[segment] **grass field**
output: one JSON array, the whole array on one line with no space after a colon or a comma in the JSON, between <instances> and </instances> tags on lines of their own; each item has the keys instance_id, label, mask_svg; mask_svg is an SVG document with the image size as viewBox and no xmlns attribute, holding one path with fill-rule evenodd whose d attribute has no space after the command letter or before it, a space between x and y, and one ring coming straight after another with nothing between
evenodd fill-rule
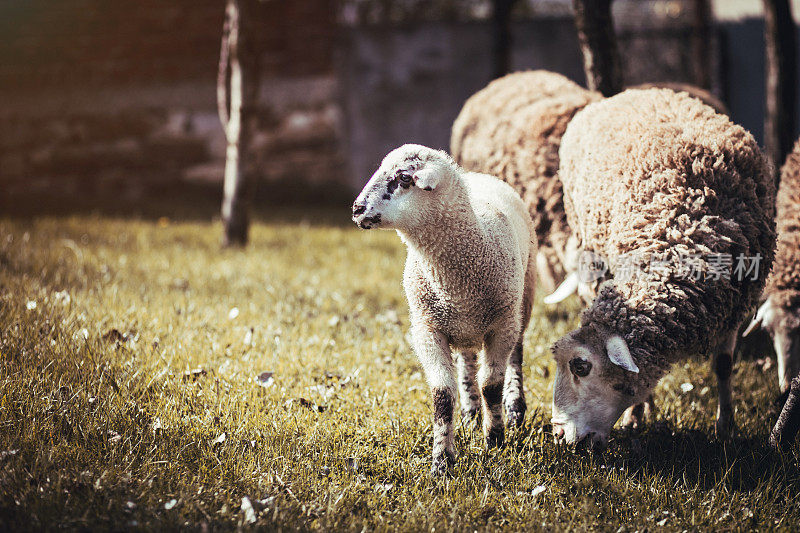
<instances>
[{"instance_id":1,"label":"grass field","mask_svg":"<svg viewBox=\"0 0 800 533\"><path fill-rule=\"evenodd\" d=\"M233 529L237 526L310 530L463 530L506 529L687 530L796 529L800 523L800 446L781 458L769 454L764 443L776 415L771 401L777 394L775 369L754 360L738 361L733 378L738 437L726 444L712 437L716 389L709 367L699 359L675 368L657 388L658 418L637 434L614 431L608 450L596 456L558 448L547 433L553 366L548 346L577 323L578 301L552 311L538 303L526 339L525 375L529 412L526 427L510 435L504 448L486 453L479 436L464 426L457 431L457 464L447 479L429 478L431 409L424 378L406 339L408 320L400 283L405 251L394 232L357 231L345 213L283 210L254 224L251 245L244 250L219 250L220 224L91 216L0 219L0 529Z\"/></svg>"}]
</instances>

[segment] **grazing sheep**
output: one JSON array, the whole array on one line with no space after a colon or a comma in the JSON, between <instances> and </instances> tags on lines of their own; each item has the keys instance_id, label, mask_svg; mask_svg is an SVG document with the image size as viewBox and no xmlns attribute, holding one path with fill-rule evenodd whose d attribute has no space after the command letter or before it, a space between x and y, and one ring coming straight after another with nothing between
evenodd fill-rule
<instances>
[{"instance_id":1,"label":"grazing sheep","mask_svg":"<svg viewBox=\"0 0 800 533\"><path fill-rule=\"evenodd\" d=\"M574 114L588 104L601 99L602 95L584 89L560 74L540 70L513 73L494 81L468 99L452 127L451 152L458 163L465 169L497 176L514 187L526 203L535 225L539 249L537 257L538 282L549 293L565 278L564 263L571 262L567 258L568 238L570 234L563 205L561 184L556 175L559 166L558 151L562 135Z\"/></svg>"},{"instance_id":2,"label":"grazing sheep","mask_svg":"<svg viewBox=\"0 0 800 533\"><path fill-rule=\"evenodd\" d=\"M746 336L759 326L765 328L772 337L778 362L779 382L781 393L787 394L792 380L800 371L800 141L798 141L783 167L777 201L777 222L778 242L773 268L762 296L764 300L755 317L743 335Z\"/></svg>"},{"instance_id":3,"label":"grazing sheep","mask_svg":"<svg viewBox=\"0 0 800 533\"><path fill-rule=\"evenodd\" d=\"M564 208L562 186L557 174L559 164L558 151L564 131L574 115L588 104L602 99L602 95L585 89L560 74L541 70L512 73L494 81L468 99L452 127L451 152L456 161L465 169L497 176L513 186L526 203L536 227L539 250L537 257L538 284L549 293L559 289L545 299L546 303L556 303L578 290L588 303L595 295L596 283L581 283L576 272L578 258L572 242ZM725 106L710 93L694 86L677 83L648 84L685 92L713 106L718 112L728 114Z\"/></svg>"},{"instance_id":4,"label":"grazing sheep","mask_svg":"<svg viewBox=\"0 0 800 533\"><path fill-rule=\"evenodd\" d=\"M403 145L386 156L353 205L353 220L363 229L377 227L396 230L408 249L403 282L410 309L412 343L425 371L433 397L434 435L432 474L441 474L455 460L452 419L457 387L452 351L457 355L462 411L469 416L476 413L482 396L484 434L488 446L500 445L505 437L501 410L504 404L509 424L520 425L526 409L522 384L522 337L530 317L535 279L535 234L532 221L521 199L510 186L490 176L463 171L446 153L418 145ZM477 375L480 395L474 384L476 352L482 349Z\"/></svg>"},{"instance_id":5,"label":"grazing sheep","mask_svg":"<svg viewBox=\"0 0 800 533\"><path fill-rule=\"evenodd\" d=\"M600 285L599 294L581 317L581 326L555 343L553 350L557 366L554 385L553 430L557 438L573 444L588 436L594 445L604 442L613 424L627 407L643 401L672 364L696 353L711 351L720 392L715 431L723 439L733 424L730 394L732 357L738 326L757 302L774 255L774 186L768 166L751 134L691 96L665 89L631 90L586 107L571 120L560 146L561 176L568 219L583 248L606 258L612 278Z\"/></svg>"}]
</instances>

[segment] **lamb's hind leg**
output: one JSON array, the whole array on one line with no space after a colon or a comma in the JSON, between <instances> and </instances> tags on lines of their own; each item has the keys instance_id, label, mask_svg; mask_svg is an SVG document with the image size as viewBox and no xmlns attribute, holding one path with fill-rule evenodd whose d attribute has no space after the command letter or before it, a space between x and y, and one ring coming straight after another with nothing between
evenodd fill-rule
<instances>
[{"instance_id":1,"label":"lamb's hind leg","mask_svg":"<svg viewBox=\"0 0 800 533\"><path fill-rule=\"evenodd\" d=\"M444 335L425 326L421 325L411 329L415 351L424 369L431 391L433 406L433 446L431 474L436 475L441 475L445 473L449 465L454 464L455 458L453 431L453 414L456 391L455 371L448 341Z\"/></svg>"},{"instance_id":2,"label":"lamb's hind leg","mask_svg":"<svg viewBox=\"0 0 800 533\"><path fill-rule=\"evenodd\" d=\"M523 382L523 348L524 332L529 323L532 309L536 276L533 258L532 256L529 261L524 290L521 311L521 326L515 346L509 357L505 374L504 395L504 400L507 422L510 427L520 427L524 422L527 407L524 395Z\"/></svg>"},{"instance_id":3,"label":"lamb's hind leg","mask_svg":"<svg viewBox=\"0 0 800 533\"><path fill-rule=\"evenodd\" d=\"M504 382L508 362L517 340L514 332L517 328L501 329L486 335L482 359L478 373L478 380L483 400L483 429L487 447L501 446L504 441L504 427L502 417L502 406Z\"/></svg>"},{"instance_id":4,"label":"lamb's hind leg","mask_svg":"<svg viewBox=\"0 0 800 533\"><path fill-rule=\"evenodd\" d=\"M509 357L508 365L506 369L503 395L506 414L507 424L512 427L519 427L523 424L527 407L524 395L522 370L523 350L522 339L520 339L511 353Z\"/></svg>"},{"instance_id":5,"label":"lamb's hind leg","mask_svg":"<svg viewBox=\"0 0 800 533\"><path fill-rule=\"evenodd\" d=\"M728 439L735 427L732 406L730 377L732 373L734 350L738 333L738 327L731 331L722 340L714 351L712 365L717 379L718 389L718 406L715 425L715 432L717 437L722 440Z\"/></svg>"},{"instance_id":6,"label":"lamb's hind leg","mask_svg":"<svg viewBox=\"0 0 800 533\"><path fill-rule=\"evenodd\" d=\"M458 377L459 394L462 419L465 424L470 423L478 417L481 408L480 395L476 382L476 375L477 355L475 351L471 350L459 350L455 355L456 366Z\"/></svg>"}]
</instances>

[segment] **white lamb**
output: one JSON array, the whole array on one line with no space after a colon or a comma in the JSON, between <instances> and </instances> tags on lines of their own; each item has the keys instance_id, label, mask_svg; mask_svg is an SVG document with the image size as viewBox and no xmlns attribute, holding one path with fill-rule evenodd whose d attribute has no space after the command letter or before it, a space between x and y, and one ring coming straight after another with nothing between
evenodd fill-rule
<instances>
[{"instance_id":1,"label":"white lamb","mask_svg":"<svg viewBox=\"0 0 800 533\"><path fill-rule=\"evenodd\" d=\"M397 230L408 251L403 282L410 309L411 331L414 349L424 368L433 398L434 436L432 474L442 474L455 459L453 436L453 414L456 391L460 388L462 415L469 418L476 416L483 401L483 429L487 447L501 445L505 436L501 410L504 404L509 426L523 423L526 407L522 385L522 337L530 317L534 289L536 245L533 223L521 198L510 186L491 176L463 171L446 152L408 143L389 153L353 204L353 219L363 230L377 227ZM477 379L480 392L475 387L475 366L479 349L480 357Z\"/></svg>"}]
</instances>

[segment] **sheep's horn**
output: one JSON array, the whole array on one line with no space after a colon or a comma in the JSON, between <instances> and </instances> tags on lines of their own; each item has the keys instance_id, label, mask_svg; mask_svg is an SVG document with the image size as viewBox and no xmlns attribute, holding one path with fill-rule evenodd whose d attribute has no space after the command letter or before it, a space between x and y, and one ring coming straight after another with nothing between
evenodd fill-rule
<instances>
[{"instance_id":1,"label":"sheep's horn","mask_svg":"<svg viewBox=\"0 0 800 533\"><path fill-rule=\"evenodd\" d=\"M579 277L577 273L574 272L569 274L554 292L543 299L544 303L549 305L561 302L575 292L576 292L579 285Z\"/></svg>"}]
</instances>

